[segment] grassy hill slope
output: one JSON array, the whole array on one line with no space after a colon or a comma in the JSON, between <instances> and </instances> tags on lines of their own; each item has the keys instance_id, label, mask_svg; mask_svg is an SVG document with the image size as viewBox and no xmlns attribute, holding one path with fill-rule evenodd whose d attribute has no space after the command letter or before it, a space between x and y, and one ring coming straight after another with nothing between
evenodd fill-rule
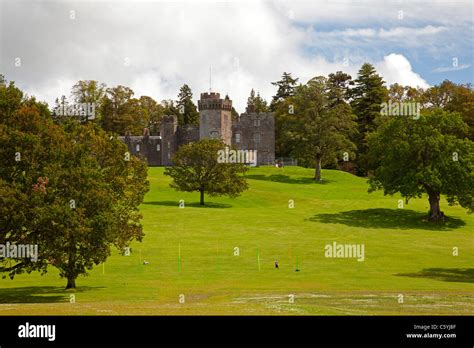
<instances>
[{"instance_id":1,"label":"grassy hill slope","mask_svg":"<svg viewBox=\"0 0 474 348\"><path fill-rule=\"evenodd\" d=\"M423 220L428 210L427 198L410 201L403 209L398 209L398 196L386 197L380 192L368 194L366 180L341 171L323 170L323 183L312 182L313 170L296 167L261 167L252 169L247 173L250 189L237 199L206 196L207 206L199 206L199 193L180 193L169 188L169 178L163 175L163 168L149 168L149 177L151 188L142 207L145 236L143 243L133 243L131 256L120 256L115 252L106 263L93 270L88 277L79 277L76 291L64 291L65 280L59 278L53 269L45 276L23 275L13 280L0 280L0 315L29 314L270 314L474 314L474 218L459 207L449 207L443 199L442 208L450 219L445 225L434 225ZM345 244L364 244L366 257L362 263L353 258L325 258L324 246L334 242ZM71 292L76 295L76 304L68 303ZM184 210L177 207L180 199L186 204ZM452 256L453 247L459 248L459 256ZM280 268L274 269L274 260L279 260ZM185 303L179 303L179 295L184 295ZM294 201L294 209L289 208L289 200ZM289 301L289 295L294 295L294 304Z\"/></svg>"}]
</instances>

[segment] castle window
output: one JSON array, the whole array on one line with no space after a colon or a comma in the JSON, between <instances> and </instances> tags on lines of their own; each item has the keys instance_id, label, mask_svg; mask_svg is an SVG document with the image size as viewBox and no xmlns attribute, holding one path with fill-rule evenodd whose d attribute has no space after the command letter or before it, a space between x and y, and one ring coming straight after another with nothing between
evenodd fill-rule
<instances>
[{"instance_id":1,"label":"castle window","mask_svg":"<svg viewBox=\"0 0 474 348\"><path fill-rule=\"evenodd\" d=\"M171 145L169 141L168 140L167 145L168 149L170 149Z\"/></svg>"},{"instance_id":2,"label":"castle window","mask_svg":"<svg viewBox=\"0 0 474 348\"><path fill-rule=\"evenodd\" d=\"M140 144L136 144L136 152L140 152Z\"/></svg>"},{"instance_id":3,"label":"castle window","mask_svg":"<svg viewBox=\"0 0 474 348\"><path fill-rule=\"evenodd\" d=\"M168 151L167 158L170 159L171 155Z\"/></svg>"},{"instance_id":4,"label":"castle window","mask_svg":"<svg viewBox=\"0 0 474 348\"><path fill-rule=\"evenodd\" d=\"M236 143L240 143L241 141L241 135L240 133L236 133L235 135L235 139Z\"/></svg>"},{"instance_id":5,"label":"castle window","mask_svg":"<svg viewBox=\"0 0 474 348\"><path fill-rule=\"evenodd\" d=\"M254 119L254 126L260 126L260 119Z\"/></svg>"},{"instance_id":6,"label":"castle window","mask_svg":"<svg viewBox=\"0 0 474 348\"><path fill-rule=\"evenodd\" d=\"M160 144L157 144L156 149L158 151L160 151Z\"/></svg>"},{"instance_id":7,"label":"castle window","mask_svg":"<svg viewBox=\"0 0 474 348\"><path fill-rule=\"evenodd\" d=\"M211 139L218 139L219 137L219 132L217 131L211 131L210 134Z\"/></svg>"},{"instance_id":8,"label":"castle window","mask_svg":"<svg viewBox=\"0 0 474 348\"><path fill-rule=\"evenodd\" d=\"M260 143L261 139L261 137L260 133L254 133L254 140L256 143Z\"/></svg>"}]
</instances>

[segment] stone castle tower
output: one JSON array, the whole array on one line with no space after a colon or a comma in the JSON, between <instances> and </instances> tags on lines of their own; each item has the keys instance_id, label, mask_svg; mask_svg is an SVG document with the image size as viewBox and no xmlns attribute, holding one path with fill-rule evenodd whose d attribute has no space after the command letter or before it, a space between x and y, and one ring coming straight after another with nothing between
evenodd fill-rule
<instances>
[{"instance_id":1,"label":"stone castle tower","mask_svg":"<svg viewBox=\"0 0 474 348\"><path fill-rule=\"evenodd\" d=\"M225 99L221 99L219 93L211 92L209 93L201 93L201 97L198 103L198 107L200 114L200 131L199 133L200 139L206 138L217 139L221 139L230 146L232 138L232 117L231 113L232 107L232 102L227 95Z\"/></svg>"}]
</instances>

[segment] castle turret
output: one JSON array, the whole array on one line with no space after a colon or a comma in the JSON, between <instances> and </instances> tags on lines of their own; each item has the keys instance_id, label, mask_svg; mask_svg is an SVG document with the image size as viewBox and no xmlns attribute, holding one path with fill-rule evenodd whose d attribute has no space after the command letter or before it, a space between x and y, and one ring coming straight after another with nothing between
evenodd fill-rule
<instances>
[{"instance_id":1,"label":"castle turret","mask_svg":"<svg viewBox=\"0 0 474 348\"><path fill-rule=\"evenodd\" d=\"M198 106L200 114L200 130L199 134L201 139L206 138L222 139L226 144L230 145L232 138L232 118L231 114L232 106L232 102L227 95L225 99L221 99L219 93L212 92L208 93L201 93L201 98L198 102Z\"/></svg>"}]
</instances>

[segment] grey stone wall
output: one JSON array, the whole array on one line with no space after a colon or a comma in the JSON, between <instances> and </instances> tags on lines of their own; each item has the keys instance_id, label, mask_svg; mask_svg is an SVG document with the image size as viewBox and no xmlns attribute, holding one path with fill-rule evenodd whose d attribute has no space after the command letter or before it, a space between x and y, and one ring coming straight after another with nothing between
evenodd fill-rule
<instances>
[{"instance_id":1,"label":"grey stone wall","mask_svg":"<svg viewBox=\"0 0 474 348\"><path fill-rule=\"evenodd\" d=\"M248 150L257 150L257 164L262 165L273 164L275 159L275 130L274 113L260 113L258 114L253 112L251 113L244 113L236 120L234 120L232 127L232 143L237 149Z\"/></svg>"},{"instance_id":2,"label":"grey stone wall","mask_svg":"<svg viewBox=\"0 0 474 348\"><path fill-rule=\"evenodd\" d=\"M164 116L161 123L160 134L162 139L161 154L161 165L168 166L172 164L172 158L173 154L177 151L178 147L177 131L178 125L177 117L173 115L174 116Z\"/></svg>"},{"instance_id":3,"label":"grey stone wall","mask_svg":"<svg viewBox=\"0 0 474 348\"><path fill-rule=\"evenodd\" d=\"M162 165L161 154L161 136L121 136L118 138L125 142L131 155L134 155L143 158L147 159L149 166L158 166Z\"/></svg>"},{"instance_id":4,"label":"grey stone wall","mask_svg":"<svg viewBox=\"0 0 474 348\"><path fill-rule=\"evenodd\" d=\"M200 137L200 131L199 126L190 125L186 125L184 126L178 126L177 134L178 146L180 146L184 144L188 144L194 142L199 141Z\"/></svg>"}]
</instances>

